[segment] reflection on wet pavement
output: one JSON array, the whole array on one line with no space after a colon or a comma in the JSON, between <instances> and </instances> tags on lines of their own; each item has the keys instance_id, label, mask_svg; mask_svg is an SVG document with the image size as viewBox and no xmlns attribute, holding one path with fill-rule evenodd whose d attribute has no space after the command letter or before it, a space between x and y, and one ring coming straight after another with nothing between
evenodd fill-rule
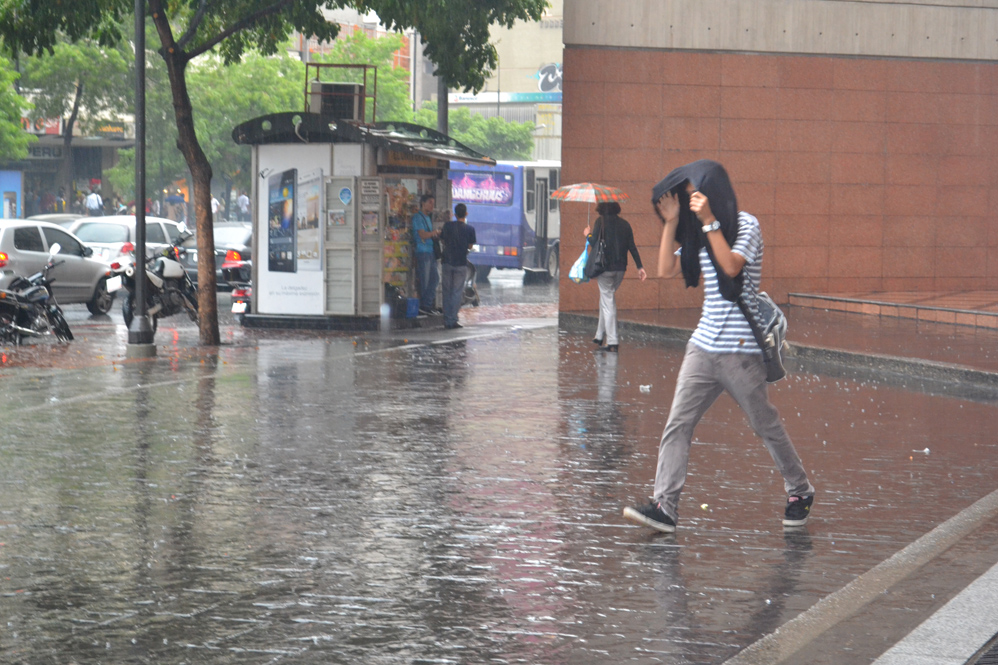
<instances>
[{"instance_id":1,"label":"reflection on wet pavement","mask_svg":"<svg viewBox=\"0 0 998 665\"><path fill-rule=\"evenodd\" d=\"M636 340L617 355L592 354L587 336L560 333L550 324L533 330L511 327L488 337L435 344L336 336L286 335L148 363L10 374L4 379L0 479L0 606L8 626L0 655L4 662L205 663L718 663L828 595L992 489L996 468L995 406L904 392L883 384L797 374L770 391L819 492L811 525L796 531L781 528L782 482L733 401L722 396L698 427L677 535L660 536L622 521L620 508L647 496L682 349Z\"/></svg>"}]
</instances>

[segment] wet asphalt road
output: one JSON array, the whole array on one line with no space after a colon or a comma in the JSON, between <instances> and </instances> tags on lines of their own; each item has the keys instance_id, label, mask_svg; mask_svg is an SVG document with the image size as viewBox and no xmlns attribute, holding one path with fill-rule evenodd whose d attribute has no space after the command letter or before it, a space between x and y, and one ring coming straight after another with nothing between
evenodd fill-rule
<instances>
[{"instance_id":1,"label":"wet asphalt road","mask_svg":"<svg viewBox=\"0 0 998 665\"><path fill-rule=\"evenodd\" d=\"M80 343L7 352L1 372L0 584L0 662L20 663L720 663L994 489L996 404L928 396L869 381L798 374L770 390L819 492L811 523L800 531L781 528L782 482L736 406L723 395L698 429L676 536L660 536L622 521L620 509L646 496L683 349L649 339L624 340L619 356L593 354L589 336L559 332L550 308L554 286L518 287L514 280L494 277L479 312L465 311L466 329L359 335L246 331L223 322L223 346L198 349L194 327L178 319L161 322L154 362L119 362L123 326L72 310L69 318ZM990 523L963 549L835 633L800 662L868 663L997 556L995 523Z\"/></svg>"}]
</instances>

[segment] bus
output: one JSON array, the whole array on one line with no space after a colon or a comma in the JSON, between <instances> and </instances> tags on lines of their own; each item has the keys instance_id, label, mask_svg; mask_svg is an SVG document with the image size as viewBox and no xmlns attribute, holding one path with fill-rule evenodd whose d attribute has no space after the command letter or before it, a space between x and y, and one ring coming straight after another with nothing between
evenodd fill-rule
<instances>
[{"instance_id":1,"label":"bus","mask_svg":"<svg viewBox=\"0 0 998 665\"><path fill-rule=\"evenodd\" d=\"M464 203L468 209L468 223L475 227L477 244L469 255L469 261L476 266L478 280L485 280L492 269L522 269L529 275L546 274L557 279L559 268L560 219L560 203L550 198L550 193L560 186L560 161L500 161L494 167L451 161L449 172L453 205Z\"/></svg>"}]
</instances>

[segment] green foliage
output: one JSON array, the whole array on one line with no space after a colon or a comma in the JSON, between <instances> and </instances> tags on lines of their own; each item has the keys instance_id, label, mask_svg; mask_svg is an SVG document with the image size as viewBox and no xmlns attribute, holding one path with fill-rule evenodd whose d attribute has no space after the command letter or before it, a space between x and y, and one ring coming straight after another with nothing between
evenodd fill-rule
<instances>
[{"instance_id":1,"label":"green foliage","mask_svg":"<svg viewBox=\"0 0 998 665\"><path fill-rule=\"evenodd\" d=\"M32 0L28 2L21 0L0 0L0 44L7 53L39 54L45 51L52 52L63 36L71 42L89 37L103 47L118 43L123 39L122 27L124 19L133 12L134 4L129 0Z\"/></svg>"},{"instance_id":2,"label":"green foliage","mask_svg":"<svg viewBox=\"0 0 998 665\"><path fill-rule=\"evenodd\" d=\"M443 77L449 87L477 91L483 88L488 76L497 66L496 50L489 40L491 25L512 27L516 20L539 20L548 4L546 0L358 0L352 4L359 9L374 10L385 25L394 30L416 29L425 45L425 55L437 66L436 75Z\"/></svg>"},{"instance_id":3,"label":"green foliage","mask_svg":"<svg viewBox=\"0 0 998 665\"><path fill-rule=\"evenodd\" d=\"M23 112L29 109L31 105L15 91L14 84L17 79L17 74L9 61L0 55L0 159L9 160L21 159L26 156L28 144L38 141L37 138L29 134L22 129L20 120Z\"/></svg>"},{"instance_id":4,"label":"green foliage","mask_svg":"<svg viewBox=\"0 0 998 665\"><path fill-rule=\"evenodd\" d=\"M456 140L481 153L498 160L530 160L532 155L534 122L520 123L510 122L498 117L486 118L480 115L471 113L465 106L450 109L448 116L449 123L448 135ZM429 127L436 127L437 107L436 102L426 102L414 115L414 123Z\"/></svg>"},{"instance_id":5,"label":"green foliage","mask_svg":"<svg viewBox=\"0 0 998 665\"><path fill-rule=\"evenodd\" d=\"M80 108L86 115L80 118L84 130L91 130L99 120L109 119L133 112L134 82L134 55L126 43L103 48L88 38L75 43L57 42L46 55L25 58L22 62L25 70L22 89L31 89L37 115L44 117L66 117L71 115L78 89L80 93Z\"/></svg>"},{"instance_id":6,"label":"green foliage","mask_svg":"<svg viewBox=\"0 0 998 665\"><path fill-rule=\"evenodd\" d=\"M336 39L329 54L316 58L317 62L344 64L363 64L376 66L377 98L377 109L373 116L376 121L384 121L408 119L411 114L411 105L409 93L409 73L404 69L394 67L394 53L403 47L404 41L401 35L391 35L380 38L371 38L360 30L348 36L341 36ZM360 70L345 69L335 73L335 80L345 82L362 82L362 74ZM332 80L333 74L324 74L323 80ZM372 111L369 103L367 118L372 118Z\"/></svg>"}]
</instances>

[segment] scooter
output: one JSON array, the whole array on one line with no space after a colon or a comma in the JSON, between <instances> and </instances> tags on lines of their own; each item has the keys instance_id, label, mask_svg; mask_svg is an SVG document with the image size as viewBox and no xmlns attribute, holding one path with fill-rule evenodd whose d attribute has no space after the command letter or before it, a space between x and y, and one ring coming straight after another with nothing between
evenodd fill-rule
<instances>
[{"instance_id":1,"label":"scooter","mask_svg":"<svg viewBox=\"0 0 998 665\"><path fill-rule=\"evenodd\" d=\"M180 235L161 253L145 260L147 312L150 318L153 332L157 329L158 319L186 311L191 321L198 322L198 303L197 288L187 274L180 260L185 251L181 244L193 235L188 232L185 224L180 224ZM112 277L108 281L108 290L123 288L128 292L122 303L122 312L126 326L130 326L136 310L135 295L135 282L136 268L134 262L122 264L117 262L111 264ZM134 246L131 251L134 258Z\"/></svg>"},{"instance_id":2,"label":"scooter","mask_svg":"<svg viewBox=\"0 0 998 665\"><path fill-rule=\"evenodd\" d=\"M52 295L50 286L55 281L48 277L49 270L65 262L56 262L55 257L62 247L56 243L49 248L49 260L42 270L27 278L18 276L11 282L5 290L0 290L0 343L21 344L24 339L32 337L55 336L58 341L72 341L73 336L61 309Z\"/></svg>"}]
</instances>

